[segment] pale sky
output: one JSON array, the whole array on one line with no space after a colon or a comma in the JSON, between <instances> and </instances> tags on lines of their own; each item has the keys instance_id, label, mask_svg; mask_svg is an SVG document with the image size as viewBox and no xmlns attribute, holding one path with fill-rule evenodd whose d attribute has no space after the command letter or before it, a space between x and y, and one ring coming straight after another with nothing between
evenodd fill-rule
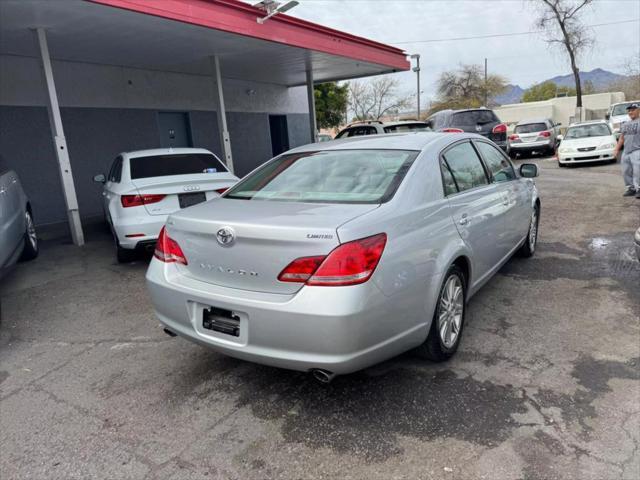
<instances>
[{"instance_id":1,"label":"pale sky","mask_svg":"<svg viewBox=\"0 0 640 480\"><path fill-rule=\"evenodd\" d=\"M571 73L565 53L558 50L551 50L538 34L470 40L421 43L416 41L483 35L516 33L534 30L535 9L528 0L299 0L301 4L286 13L303 19L402 48L409 53L419 53L421 57L421 78L423 95L428 98L433 95L435 81L440 72L454 68L460 63L483 63L487 57L489 71L505 76L509 82L525 88L536 82L555 76ZM578 63L581 70L587 71L598 67L621 74L624 61L640 52L640 0L596 0L595 4L584 13L585 24L597 24L630 20L636 22L604 26L591 27L596 39L595 47ZM407 92L415 91L415 74L409 71L395 74Z\"/></svg>"}]
</instances>

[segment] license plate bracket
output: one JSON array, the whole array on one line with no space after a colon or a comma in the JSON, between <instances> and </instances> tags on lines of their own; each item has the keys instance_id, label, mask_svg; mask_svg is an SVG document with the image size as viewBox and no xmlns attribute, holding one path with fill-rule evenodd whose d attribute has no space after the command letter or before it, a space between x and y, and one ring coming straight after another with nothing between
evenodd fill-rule
<instances>
[{"instance_id":1,"label":"license plate bracket","mask_svg":"<svg viewBox=\"0 0 640 480\"><path fill-rule=\"evenodd\" d=\"M206 196L205 192L194 192L190 193L178 194L179 205L181 209L189 207L206 201Z\"/></svg>"},{"instance_id":2,"label":"license plate bracket","mask_svg":"<svg viewBox=\"0 0 640 480\"><path fill-rule=\"evenodd\" d=\"M214 331L235 337L240 337L240 317L232 311L216 307L210 307L203 310L203 314L202 325L203 329Z\"/></svg>"}]
</instances>

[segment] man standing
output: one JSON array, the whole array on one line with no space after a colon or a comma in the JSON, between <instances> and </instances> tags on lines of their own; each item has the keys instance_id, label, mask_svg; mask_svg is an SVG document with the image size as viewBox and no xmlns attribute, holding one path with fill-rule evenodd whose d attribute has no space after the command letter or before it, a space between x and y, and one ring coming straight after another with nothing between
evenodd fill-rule
<instances>
[{"instance_id":1,"label":"man standing","mask_svg":"<svg viewBox=\"0 0 640 480\"><path fill-rule=\"evenodd\" d=\"M620 136L614 152L615 157L623 147L621 162L623 179L627 188L623 196L634 196L640 200L640 104L636 103L631 103L626 109L630 118L630 121L623 123L620 129Z\"/></svg>"}]
</instances>

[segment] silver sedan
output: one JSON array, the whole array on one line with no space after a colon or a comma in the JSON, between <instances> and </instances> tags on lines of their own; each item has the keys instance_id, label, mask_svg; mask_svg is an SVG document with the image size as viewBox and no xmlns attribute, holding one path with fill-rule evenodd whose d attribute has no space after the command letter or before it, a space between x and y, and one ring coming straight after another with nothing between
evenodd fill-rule
<instances>
[{"instance_id":1,"label":"silver sedan","mask_svg":"<svg viewBox=\"0 0 640 480\"><path fill-rule=\"evenodd\" d=\"M493 143L476 134L412 133L393 135L378 135L307 145L287 152L259 167L221 197L171 215L163 229L146 276L156 314L170 335L176 334L229 355L254 362L313 373L319 380L328 381L335 375L353 372L413 348L434 362L449 359L459 347L468 301L516 251L530 257L536 249L540 204L534 180L538 167L525 163L516 171L507 156Z\"/></svg>"}]
</instances>

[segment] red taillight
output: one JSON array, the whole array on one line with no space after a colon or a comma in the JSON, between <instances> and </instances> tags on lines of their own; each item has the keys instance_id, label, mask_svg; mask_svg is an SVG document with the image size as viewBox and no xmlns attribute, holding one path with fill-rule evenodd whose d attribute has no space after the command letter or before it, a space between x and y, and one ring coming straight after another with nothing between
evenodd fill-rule
<instances>
[{"instance_id":1,"label":"red taillight","mask_svg":"<svg viewBox=\"0 0 640 480\"><path fill-rule=\"evenodd\" d=\"M516 134L512 134L514 135L511 135L507 138L511 141L519 140L519 136Z\"/></svg>"},{"instance_id":2,"label":"red taillight","mask_svg":"<svg viewBox=\"0 0 640 480\"><path fill-rule=\"evenodd\" d=\"M463 133L465 132L461 129L455 128L445 128L441 130L441 132L452 133Z\"/></svg>"},{"instance_id":3,"label":"red taillight","mask_svg":"<svg viewBox=\"0 0 640 480\"><path fill-rule=\"evenodd\" d=\"M498 124L493 128L492 133L506 133L507 131L507 126L504 124Z\"/></svg>"},{"instance_id":4,"label":"red taillight","mask_svg":"<svg viewBox=\"0 0 640 480\"><path fill-rule=\"evenodd\" d=\"M549 131L543 131L538 133L538 136L543 137L549 137L551 136L551 132Z\"/></svg>"},{"instance_id":5,"label":"red taillight","mask_svg":"<svg viewBox=\"0 0 640 480\"><path fill-rule=\"evenodd\" d=\"M221 195L229 189L229 187L225 187L225 188L216 189L215 192Z\"/></svg>"},{"instance_id":6,"label":"red taillight","mask_svg":"<svg viewBox=\"0 0 640 480\"><path fill-rule=\"evenodd\" d=\"M162 227L156 245L154 256L161 261L168 263L174 263L172 262L180 263L187 265L188 263L185 256L177 242L169 237L164 226Z\"/></svg>"},{"instance_id":7,"label":"red taillight","mask_svg":"<svg viewBox=\"0 0 640 480\"><path fill-rule=\"evenodd\" d=\"M370 278L378 264L384 250L387 238L385 233L372 236L343 244L334 249L328 256L303 257L295 260L284 269L277 279L284 281L305 283L312 286L344 286L360 284L365 282Z\"/></svg>"},{"instance_id":8,"label":"red taillight","mask_svg":"<svg viewBox=\"0 0 640 480\"><path fill-rule=\"evenodd\" d=\"M162 200L166 195L164 194L144 194L140 195L121 195L121 203L124 208L139 206L156 203Z\"/></svg>"}]
</instances>

